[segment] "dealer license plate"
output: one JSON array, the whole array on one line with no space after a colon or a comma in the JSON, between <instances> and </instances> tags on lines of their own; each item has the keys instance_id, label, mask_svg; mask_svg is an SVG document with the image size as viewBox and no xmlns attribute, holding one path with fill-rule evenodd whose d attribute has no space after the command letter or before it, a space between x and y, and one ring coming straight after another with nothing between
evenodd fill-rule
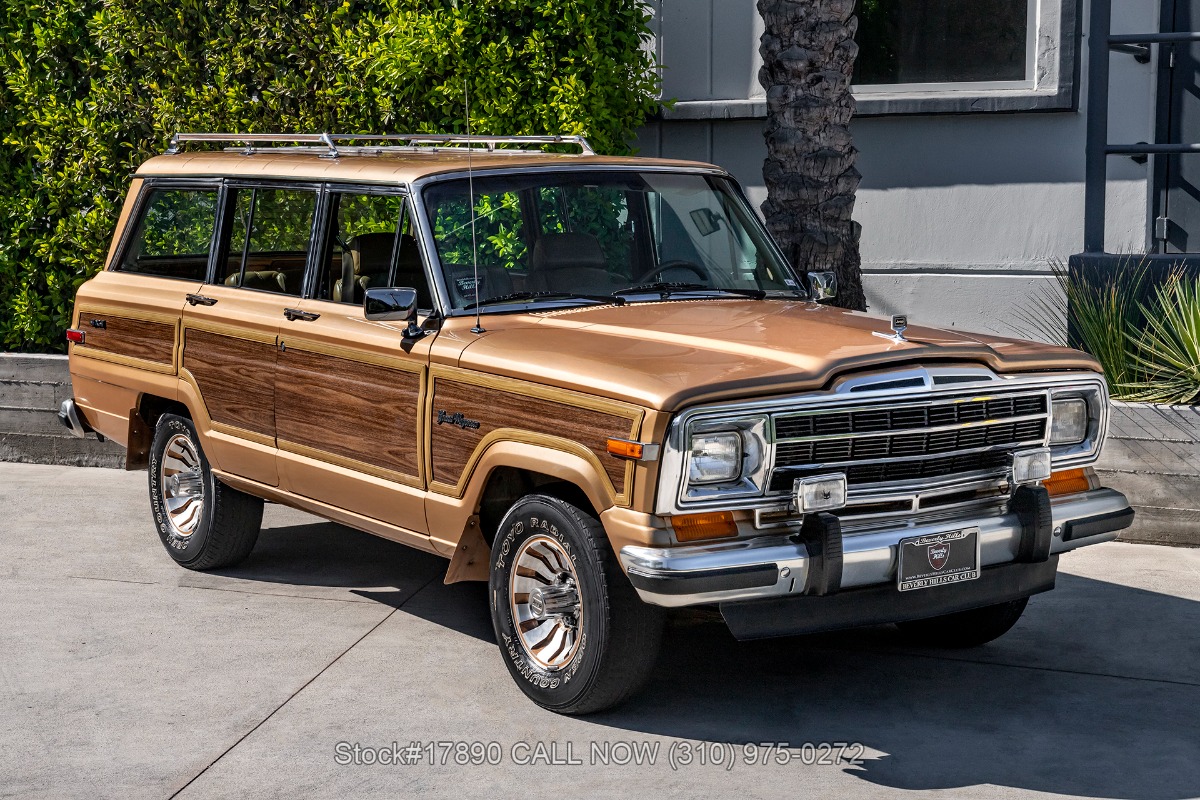
<instances>
[{"instance_id":1,"label":"dealer license plate","mask_svg":"<svg viewBox=\"0 0 1200 800\"><path fill-rule=\"evenodd\" d=\"M920 589L972 580L979 577L979 528L969 528L960 530L903 539L899 541L898 590L903 591Z\"/></svg>"}]
</instances>

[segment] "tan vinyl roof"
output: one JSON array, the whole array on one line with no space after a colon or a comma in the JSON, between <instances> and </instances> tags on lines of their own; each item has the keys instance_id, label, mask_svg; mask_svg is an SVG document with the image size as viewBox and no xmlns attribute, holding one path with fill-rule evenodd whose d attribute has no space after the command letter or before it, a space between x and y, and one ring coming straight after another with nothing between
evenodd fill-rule
<instances>
[{"instance_id":1,"label":"tan vinyl roof","mask_svg":"<svg viewBox=\"0 0 1200 800\"><path fill-rule=\"evenodd\" d=\"M454 152L450 147L366 152L345 152L338 158L322 158L323 149L293 150L260 149L249 154L239 151L199 151L157 156L146 161L137 171L137 176L205 176L325 180L364 183L405 184L430 175L467 170L468 160L466 152ZM713 165L696 162L661 159L525 152L500 154L476 153L471 156L471 167L476 171L531 168L632 166L637 167L721 170Z\"/></svg>"}]
</instances>

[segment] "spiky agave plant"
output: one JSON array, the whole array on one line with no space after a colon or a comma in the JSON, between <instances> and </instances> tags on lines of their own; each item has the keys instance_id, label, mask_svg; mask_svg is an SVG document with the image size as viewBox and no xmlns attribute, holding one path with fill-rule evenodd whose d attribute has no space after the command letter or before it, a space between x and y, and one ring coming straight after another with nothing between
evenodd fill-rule
<instances>
[{"instance_id":1,"label":"spiky agave plant","mask_svg":"<svg viewBox=\"0 0 1200 800\"><path fill-rule=\"evenodd\" d=\"M1143 379L1126 383L1129 399L1160 403L1189 404L1194 405L1200 402L1200 277L1189 277L1176 270L1165 282L1156 288L1152 306L1142 308L1145 324L1138 339L1134 359Z\"/></svg>"},{"instance_id":2,"label":"spiky agave plant","mask_svg":"<svg viewBox=\"0 0 1200 800\"><path fill-rule=\"evenodd\" d=\"M1019 332L1026 337L1081 348L1100 362L1114 397L1120 397L1129 390L1121 388L1138 379L1132 342L1143 322L1144 311L1138 303L1148 274L1144 258L1131 257L1122 261L1106 276L1087 277L1057 260L1049 262L1056 282L1033 299L1031 307L1020 315ZM1069 338L1066 320L1069 316L1072 322Z\"/></svg>"}]
</instances>

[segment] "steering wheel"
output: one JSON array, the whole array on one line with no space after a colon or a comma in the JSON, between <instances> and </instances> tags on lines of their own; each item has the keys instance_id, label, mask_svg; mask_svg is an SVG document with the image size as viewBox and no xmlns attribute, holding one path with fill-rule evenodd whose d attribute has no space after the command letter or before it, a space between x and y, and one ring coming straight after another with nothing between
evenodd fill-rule
<instances>
[{"instance_id":1,"label":"steering wheel","mask_svg":"<svg viewBox=\"0 0 1200 800\"><path fill-rule=\"evenodd\" d=\"M634 283L639 284L647 283L651 279L670 269L684 269L693 273L705 283L711 285L711 276L704 268L690 261L683 259L674 259L662 263L636 278Z\"/></svg>"}]
</instances>

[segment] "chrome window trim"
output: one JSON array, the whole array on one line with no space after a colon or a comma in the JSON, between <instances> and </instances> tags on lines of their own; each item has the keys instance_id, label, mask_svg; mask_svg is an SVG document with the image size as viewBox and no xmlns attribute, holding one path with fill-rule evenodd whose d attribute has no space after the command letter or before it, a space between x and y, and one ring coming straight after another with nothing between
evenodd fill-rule
<instances>
[{"instance_id":1,"label":"chrome window trim","mask_svg":"<svg viewBox=\"0 0 1200 800\"><path fill-rule=\"evenodd\" d=\"M1040 389L1049 393L1044 443L1049 441L1053 397L1078 393L1090 396L1089 413L1097 414L1089 425L1089 437L1079 445L1052 449L1054 469L1094 464L1107 432L1109 394L1102 374L1086 371L1000 375L979 366L919 368L854 377L835 382L833 389L784 397L703 405L681 411L671 419L664 442L654 512L667 515L717 508L733 510L778 505L783 494L767 494L767 487L753 495L738 490L698 499L686 498L686 458L689 432L694 424L722 424L753 416L787 411L860 406L895 399L911 400L914 404L975 392L985 396ZM971 483L990 478L998 482L1006 479L1006 472L984 471L911 481L855 486L848 495L849 504L863 501L869 495L876 503L922 490ZM919 376L924 380L924 390L909 386L871 390L872 383L891 384ZM764 458L773 470L777 451L773 423L764 446ZM938 377L972 374L980 379L937 386Z\"/></svg>"}]
</instances>

